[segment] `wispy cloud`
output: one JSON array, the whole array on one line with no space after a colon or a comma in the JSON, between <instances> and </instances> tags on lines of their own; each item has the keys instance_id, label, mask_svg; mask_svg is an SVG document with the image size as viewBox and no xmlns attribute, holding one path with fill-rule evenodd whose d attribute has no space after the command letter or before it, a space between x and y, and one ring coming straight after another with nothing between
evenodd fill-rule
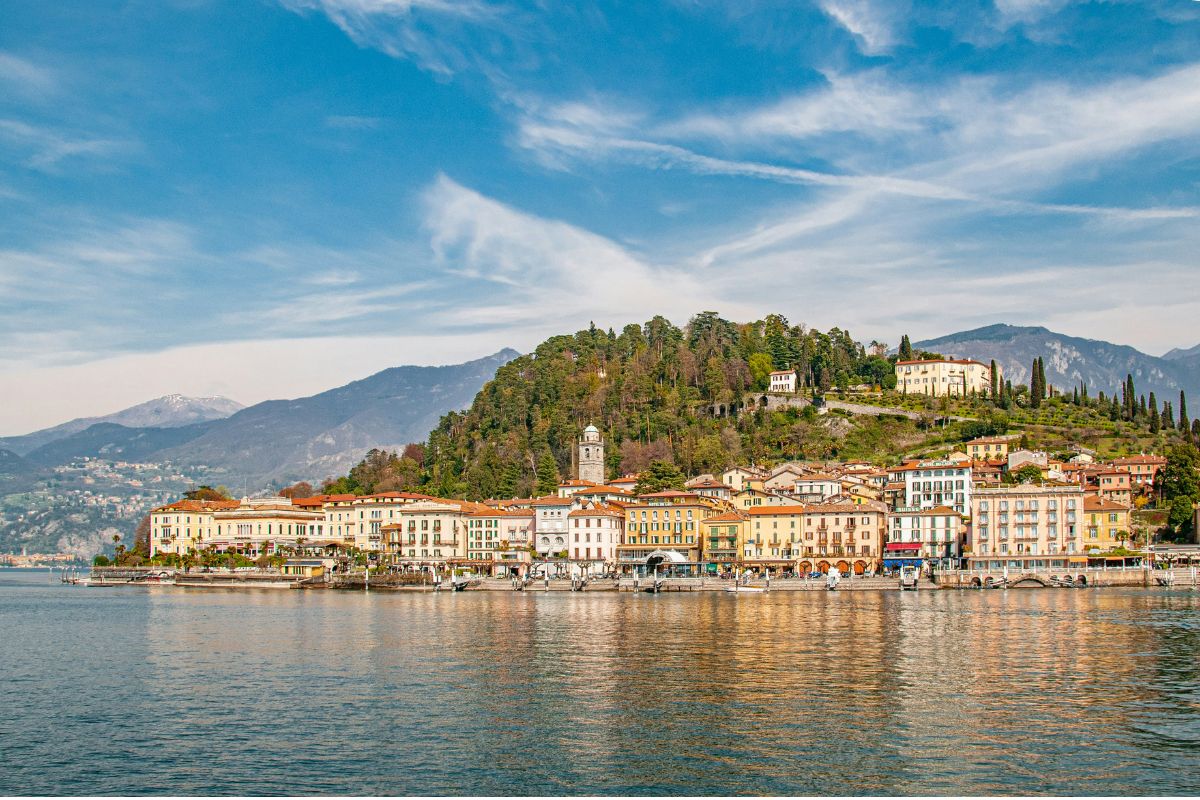
<instances>
[{"instance_id":1,"label":"wispy cloud","mask_svg":"<svg viewBox=\"0 0 1200 800\"><path fill-rule=\"evenodd\" d=\"M12 91L27 97L43 98L57 91L59 84L58 76L53 69L16 55L10 52L0 51L0 80Z\"/></svg>"},{"instance_id":2,"label":"wispy cloud","mask_svg":"<svg viewBox=\"0 0 1200 800\"><path fill-rule=\"evenodd\" d=\"M464 45L460 35L465 25L501 28L506 25L503 10L481 0L279 0L284 7L298 13L318 12L325 15L359 46L375 48L393 57L411 59L429 71L445 75L453 74L471 64L473 52Z\"/></svg>"},{"instance_id":3,"label":"wispy cloud","mask_svg":"<svg viewBox=\"0 0 1200 800\"><path fill-rule=\"evenodd\" d=\"M882 3L871 0L821 0L821 9L855 37L864 53L870 55L885 53L897 44L898 35L896 30L897 20L905 15L907 4L898 0L886 0Z\"/></svg>"},{"instance_id":4,"label":"wispy cloud","mask_svg":"<svg viewBox=\"0 0 1200 800\"><path fill-rule=\"evenodd\" d=\"M45 172L57 172L64 168L64 162L105 162L113 157L133 151L137 147L134 141L70 133L47 127L34 125L15 119L0 119L0 140L8 143L11 148L20 154L21 163L30 168Z\"/></svg>"}]
</instances>

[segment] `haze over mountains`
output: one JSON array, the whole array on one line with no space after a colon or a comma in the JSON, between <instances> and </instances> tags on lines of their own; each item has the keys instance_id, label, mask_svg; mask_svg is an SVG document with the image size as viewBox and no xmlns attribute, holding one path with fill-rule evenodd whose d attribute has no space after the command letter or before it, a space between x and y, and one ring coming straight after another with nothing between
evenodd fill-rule
<instances>
[{"instance_id":1,"label":"haze over mountains","mask_svg":"<svg viewBox=\"0 0 1200 800\"><path fill-rule=\"evenodd\" d=\"M11 451L19 455L24 455L48 443L62 439L101 423L109 423L130 428L174 428L227 417L242 409L242 404L224 397L190 398L177 394L171 394L104 416L80 418L22 436L0 437L0 449Z\"/></svg>"},{"instance_id":2,"label":"haze over mountains","mask_svg":"<svg viewBox=\"0 0 1200 800\"><path fill-rule=\"evenodd\" d=\"M388 369L364 379L303 399L269 401L246 408L223 398L192 400L171 395L104 418L75 421L24 436L0 440L0 452L9 451L4 461L9 471L50 468L84 456L129 461L163 461L206 468L236 484L319 479L344 473L371 447L399 448L408 443L423 441L445 412L466 407L499 367L519 354L509 348L486 357L458 365L431 367L405 366Z\"/></svg>"},{"instance_id":3,"label":"haze over mountains","mask_svg":"<svg viewBox=\"0 0 1200 800\"><path fill-rule=\"evenodd\" d=\"M914 343L915 348L987 362L994 358L1014 385L1028 384L1033 359L1044 356L1047 382L1058 388L1068 390L1082 382L1086 382L1093 397L1099 390L1110 394L1117 390L1128 375L1132 375L1139 393L1155 392L1159 401L1176 400L1181 389L1190 395L1200 397L1200 345L1186 349L1174 349L1162 357L1152 356L1128 346L1064 335L1041 327L1024 327L999 324Z\"/></svg>"}]
</instances>

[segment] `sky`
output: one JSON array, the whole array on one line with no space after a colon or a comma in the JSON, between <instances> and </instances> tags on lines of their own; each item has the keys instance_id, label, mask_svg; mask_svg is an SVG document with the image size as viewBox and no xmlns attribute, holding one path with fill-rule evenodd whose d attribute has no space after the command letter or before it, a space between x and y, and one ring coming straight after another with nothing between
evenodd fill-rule
<instances>
[{"instance_id":1,"label":"sky","mask_svg":"<svg viewBox=\"0 0 1200 800\"><path fill-rule=\"evenodd\" d=\"M1061 0L817 0L810 2L517 3L500 0L143 0L50 2L6 2L0 41L0 435L20 434L78 416L108 413L166 393L227 396L244 403L311 394L395 365L453 363L596 325L617 328L661 314L680 324L703 309L743 322L782 312L793 324L847 329L861 342L929 338L997 322L1042 325L1063 333L1132 345L1154 354L1200 342L1200 198L1200 1L1076 2Z\"/></svg>"}]
</instances>

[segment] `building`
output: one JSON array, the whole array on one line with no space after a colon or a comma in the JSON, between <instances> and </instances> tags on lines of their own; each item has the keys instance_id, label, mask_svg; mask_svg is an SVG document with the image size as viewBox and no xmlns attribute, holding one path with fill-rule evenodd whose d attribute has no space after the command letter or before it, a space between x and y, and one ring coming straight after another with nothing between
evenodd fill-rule
<instances>
[{"instance_id":1,"label":"building","mask_svg":"<svg viewBox=\"0 0 1200 800\"><path fill-rule=\"evenodd\" d=\"M213 511L238 507L238 501L211 501L181 500L171 504L152 509L150 513L150 528L149 553L151 557L164 554L184 555L203 549L205 541L214 534Z\"/></svg>"},{"instance_id":2,"label":"building","mask_svg":"<svg viewBox=\"0 0 1200 800\"><path fill-rule=\"evenodd\" d=\"M999 556L1017 568L1047 566L1043 557L1083 554L1087 546L1084 531L1084 493L1081 486L1050 484L1043 485L1023 484L1015 486L979 488L972 494L969 554L972 559L983 559Z\"/></svg>"},{"instance_id":3,"label":"building","mask_svg":"<svg viewBox=\"0 0 1200 800\"><path fill-rule=\"evenodd\" d=\"M398 522L381 526L384 548L391 563L411 568L426 566L439 567L467 562L467 522L469 513L480 505L454 500L430 499L407 503L398 510Z\"/></svg>"},{"instance_id":4,"label":"building","mask_svg":"<svg viewBox=\"0 0 1200 800\"><path fill-rule=\"evenodd\" d=\"M733 467L722 473L720 477L721 481L730 487L732 492L737 493L746 488L762 488L763 475L759 470L742 467Z\"/></svg>"},{"instance_id":5,"label":"building","mask_svg":"<svg viewBox=\"0 0 1200 800\"><path fill-rule=\"evenodd\" d=\"M568 515L569 547L569 558L582 566L587 573L595 575L607 573L616 567L619 547L624 539L625 513L621 507L604 504L589 504L581 508L570 511Z\"/></svg>"},{"instance_id":6,"label":"building","mask_svg":"<svg viewBox=\"0 0 1200 800\"><path fill-rule=\"evenodd\" d=\"M433 500L431 496L404 492L389 492L372 495L335 495L326 497L321 507L325 517L325 534L331 538L339 539L346 547L354 547L362 551L377 552L384 550L382 526L397 523L399 509L409 503L419 500ZM304 501L293 501L298 505Z\"/></svg>"},{"instance_id":7,"label":"building","mask_svg":"<svg viewBox=\"0 0 1200 800\"><path fill-rule=\"evenodd\" d=\"M947 506L938 506L930 509L908 508L896 508L888 516L888 536L885 548L885 556L910 558L937 563L940 567L949 568L957 565L962 552L963 518L957 511Z\"/></svg>"},{"instance_id":8,"label":"building","mask_svg":"<svg viewBox=\"0 0 1200 800\"><path fill-rule=\"evenodd\" d=\"M1132 504L1132 474L1124 470L1112 469L1107 469L1089 475L1089 480L1096 492L1101 498L1128 506Z\"/></svg>"},{"instance_id":9,"label":"building","mask_svg":"<svg viewBox=\"0 0 1200 800\"><path fill-rule=\"evenodd\" d=\"M276 553L283 547L294 549L339 547L343 543L327 535L324 511L315 508L294 505L290 499L282 497L244 498L235 506L213 511L213 535L205 538L204 545L222 552L232 551L251 557Z\"/></svg>"},{"instance_id":10,"label":"building","mask_svg":"<svg viewBox=\"0 0 1200 800\"><path fill-rule=\"evenodd\" d=\"M778 506L796 504L795 499L779 493L763 491L758 489L746 488L735 493L731 499L734 507L743 510L755 507L767 505Z\"/></svg>"},{"instance_id":11,"label":"building","mask_svg":"<svg viewBox=\"0 0 1200 800\"><path fill-rule=\"evenodd\" d=\"M1100 496L1088 495L1084 501L1084 513L1085 517L1083 543L1086 550L1096 549L1106 551L1123 546L1130 540L1130 505Z\"/></svg>"},{"instance_id":12,"label":"building","mask_svg":"<svg viewBox=\"0 0 1200 800\"><path fill-rule=\"evenodd\" d=\"M571 510L579 507L580 501L575 498L543 497L534 500L529 504L535 515L534 526L534 540L537 556L542 559L564 557L568 554L568 516Z\"/></svg>"},{"instance_id":13,"label":"building","mask_svg":"<svg viewBox=\"0 0 1200 800\"><path fill-rule=\"evenodd\" d=\"M972 488L972 469L970 464L946 461L927 461L914 464L906 464L889 471L891 479L904 482L904 494L903 507L926 510L948 505L961 515L970 513Z\"/></svg>"},{"instance_id":14,"label":"building","mask_svg":"<svg viewBox=\"0 0 1200 800\"><path fill-rule=\"evenodd\" d=\"M977 361L966 359L946 359L942 360L923 360L897 361L895 368L898 390L906 394L923 394L932 396L982 394L990 394L992 388L990 366Z\"/></svg>"},{"instance_id":15,"label":"building","mask_svg":"<svg viewBox=\"0 0 1200 800\"><path fill-rule=\"evenodd\" d=\"M618 549L618 565L626 571L639 567L652 566L652 562L672 565L695 572L700 562L700 523L718 512L713 508L714 500L688 492L666 491L638 496L638 504L626 506L625 541Z\"/></svg>"},{"instance_id":16,"label":"building","mask_svg":"<svg viewBox=\"0 0 1200 800\"><path fill-rule=\"evenodd\" d=\"M794 370L772 371L769 376L769 392L787 393L791 394L796 392L797 386L797 374Z\"/></svg>"},{"instance_id":17,"label":"building","mask_svg":"<svg viewBox=\"0 0 1200 800\"><path fill-rule=\"evenodd\" d=\"M790 490L794 497L802 502L820 502L843 493L843 480L830 475L817 473L797 478Z\"/></svg>"},{"instance_id":18,"label":"building","mask_svg":"<svg viewBox=\"0 0 1200 800\"><path fill-rule=\"evenodd\" d=\"M578 442L578 471L577 478L581 481L595 485L604 484L606 476L605 461L605 445L597 428L593 425L589 424L584 430L582 435Z\"/></svg>"},{"instance_id":19,"label":"building","mask_svg":"<svg viewBox=\"0 0 1200 800\"><path fill-rule=\"evenodd\" d=\"M1110 463L1113 468L1129 472L1133 485L1139 487L1153 486L1157 474L1166 464L1166 458L1162 456L1141 454L1124 458L1113 459Z\"/></svg>"},{"instance_id":20,"label":"building","mask_svg":"<svg viewBox=\"0 0 1200 800\"><path fill-rule=\"evenodd\" d=\"M980 437L967 442L965 446L967 455L974 461L989 461L1002 458L1007 459L1010 443L1008 439L996 437Z\"/></svg>"},{"instance_id":21,"label":"building","mask_svg":"<svg viewBox=\"0 0 1200 800\"><path fill-rule=\"evenodd\" d=\"M473 504L466 514L466 557L476 571L489 573L496 576L524 574L532 560L530 550L533 540L535 512L531 509L502 509L479 504Z\"/></svg>"},{"instance_id":22,"label":"building","mask_svg":"<svg viewBox=\"0 0 1200 800\"><path fill-rule=\"evenodd\" d=\"M733 569L740 560L739 553L740 543L744 538L744 528L749 517L746 513L734 510L709 517L701 521L701 550L702 560L707 563L709 571L728 570Z\"/></svg>"}]
</instances>

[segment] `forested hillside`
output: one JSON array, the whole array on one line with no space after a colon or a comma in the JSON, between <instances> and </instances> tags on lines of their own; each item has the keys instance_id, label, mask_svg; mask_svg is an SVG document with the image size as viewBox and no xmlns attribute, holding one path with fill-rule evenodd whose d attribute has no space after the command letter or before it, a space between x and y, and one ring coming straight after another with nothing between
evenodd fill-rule
<instances>
[{"instance_id":1,"label":"forested hillside","mask_svg":"<svg viewBox=\"0 0 1200 800\"><path fill-rule=\"evenodd\" d=\"M814 410L743 414L739 419L716 419L700 410L707 404L737 401L747 392L765 390L772 369L796 368L804 393L863 383L894 387L893 367L882 343L872 343L870 352L840 328L822 332L791 324L779 314L749 324L736 324L707 311L695 317L682 329L659 316L642 325L629 324L619 333L594 328L549 339L533 351L502 366L466 412L446 414L427 440L425 488L438 494L471 497L501 497L551 491L559 478L571 474L574 442L589 422L598 426L608 444L607 463L609 474L640 470L655 458L669 458L689 473L723 469L731 464L780 456L819 458L874 454L878 445L923 439L911 420L818 418Z\"/></svg>"}]
</instances>

